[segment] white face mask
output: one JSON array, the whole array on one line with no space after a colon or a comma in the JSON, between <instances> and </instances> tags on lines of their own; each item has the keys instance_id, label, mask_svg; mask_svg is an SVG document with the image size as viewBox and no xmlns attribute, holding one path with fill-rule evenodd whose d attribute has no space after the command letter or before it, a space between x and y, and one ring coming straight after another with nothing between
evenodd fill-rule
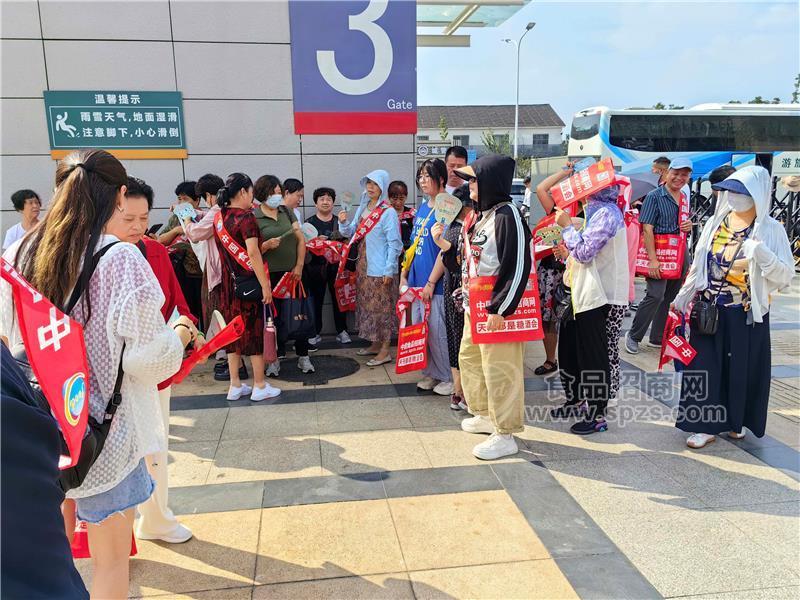
<instances>
[{"instance_id":1,"label":"white face mask","mask_svg":"<svg viewBox=\"0 0 800 600\"><path fill-rule=\"evenodd\" d=\"M282 196L279 194L275 194L270 196L266 200L266 205L270 208L276 208L281 205L282 200Z\"/></svg>"},{"instance_id":2,"label":"white face mask","mask_svg":"<svg viewBox=\"0 0 800 600\"><path fill-rule=\"evenodd\" d=\"M752 197L748 195L726 191L726 199L729 205L734 212L745 212L751 209L754 205L754 201Z\"/></svg>"}]
</instances>

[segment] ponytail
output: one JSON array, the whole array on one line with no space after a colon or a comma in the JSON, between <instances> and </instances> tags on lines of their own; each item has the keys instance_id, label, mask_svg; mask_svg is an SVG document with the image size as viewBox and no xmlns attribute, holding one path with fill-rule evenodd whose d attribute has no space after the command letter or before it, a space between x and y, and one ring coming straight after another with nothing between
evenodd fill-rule
<instances>
[{"instance_id":1,"label":"ponytail","mask_svg":"<svg viewBox=\"0 0 800 600\"><path fill-rule=\"evenodd\" d=\"M217 203L223 211L231 205L231 198L229 194L229 190L227 186L224 186L217 191Z\"/></svg>"},{"instance_id":2,"label":"ponytail","mask_svg":"<svg viewBox=\"0 0 800 600\"><path fill-rule=\"evenodd\" d=\"M220 207L223 211L230 207L232 201L242 189L246 190L253 187L253 183L249 176L243 173L236 172L229 175L226 180L225 184L218 192L217 201Z\"/></svg>"}]
</instances>

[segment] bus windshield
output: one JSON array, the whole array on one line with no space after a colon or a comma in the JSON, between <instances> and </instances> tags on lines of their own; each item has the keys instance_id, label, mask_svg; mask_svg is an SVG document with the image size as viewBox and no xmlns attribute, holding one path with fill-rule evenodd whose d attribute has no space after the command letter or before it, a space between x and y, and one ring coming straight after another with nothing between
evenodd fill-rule
<instances>
[{"instance_id":1,"label":"bus windshield","mask_svg":"<svg viewBox=\"0 0 800 600\"><path fill-rule=\"evenodd\" d=\"M597 135L599 131L600 118L600 114L593 114L595 115L581 116L577 116L573 118L572 127L570 137L575 140L584 140L589 139Z\"/></svg>"}]
</instances>

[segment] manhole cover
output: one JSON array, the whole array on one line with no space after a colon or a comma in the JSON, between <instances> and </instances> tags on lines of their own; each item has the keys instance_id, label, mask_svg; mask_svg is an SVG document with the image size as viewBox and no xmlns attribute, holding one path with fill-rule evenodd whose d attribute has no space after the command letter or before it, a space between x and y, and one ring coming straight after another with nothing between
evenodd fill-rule
<instances>
[{"instance_id":1,"label":"manhole cover","mask_svg":"<svg viewBox=\"0 0 800 600\"><path fill-rule=\"evenodd\" d=\"M324 385L330 380L341 378L352 374L358 371L361 365L355 360L350 358L327 355L319 355L311 354L310 358L315 369L314 373L303 374L298 368L296 357L288 358L281 360L280 375L275 379L296 382L301 382L305 385Z\"/></svg>"}]
</instances>

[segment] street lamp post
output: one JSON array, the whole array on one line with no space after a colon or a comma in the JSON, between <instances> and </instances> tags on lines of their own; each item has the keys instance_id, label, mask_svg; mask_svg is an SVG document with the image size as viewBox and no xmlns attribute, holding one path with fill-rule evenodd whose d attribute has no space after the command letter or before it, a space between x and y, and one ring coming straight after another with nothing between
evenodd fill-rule
<instances>
[{"instance_id":1,"label":"street lamp post","mask_svg":"<svg viewBox=\"0 0 800 600\"><path fill-rule=\"evenodd\" d=\"M516 47L517 51L516 64L516 91L515 112L514 135L514 157L515 161L518 157L518 134L519 112L519 96L520 74L520 49L522 40L529 31L533 29L536 24L535 22L529 22L526 26L525 32L521 36L518 41L509 38L503 39L504 42L509 43L513 43Z\"/></svg>"}]
</instances>

